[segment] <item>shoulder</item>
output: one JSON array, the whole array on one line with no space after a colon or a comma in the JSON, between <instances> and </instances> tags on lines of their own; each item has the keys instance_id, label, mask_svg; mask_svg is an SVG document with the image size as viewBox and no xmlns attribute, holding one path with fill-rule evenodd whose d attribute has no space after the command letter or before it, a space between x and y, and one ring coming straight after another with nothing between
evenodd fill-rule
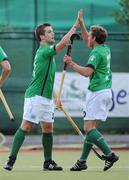
<instances>
[{"instance_id":1,"label":"shoulder","mask_svg":"<svg viewBox=\"0 0 129 180\"><path fill-rule=\"evenodd\" d=\"M48 53L56 51L55 46L56 45L44 45L46 46L41 46L39 47L39 51L40 51L44 53L47 53L50 52Z\"/></svg>"},{"instance_id":2,"label":"shoulder","mask_svg":"<svg viewBox=\"0 0 129 180\"><path fill-rule=\"evenodd\" d=\"M111 53L110 47L107 45L105 45L105 49L110 53Z\"/></svg>"},{"instance_id":3,"label":"shoulder","mask_svg":"<svg viewBox=\"0 0 129 180\"><path fill-rule=\"evenodd\" d=\"M0 45L0 61L2 61L6 59L8 59L7 55L4 51Z\"/></svg>"},{"instance_id":4,"label":"shoulder","mask_svg":"<svg viewBox=\"0 0 129 180\"><path fill-rule=\"evenodd\" d=\"M96 48L95 48L91 51L90 56L91 60L92 59L96 58L101 57L101 52Z\"/></svg>"},{"instance_id":5,"label":"shoulder","mask_svg":"<svg viewBox=\"0 0 129 180\"><path fill-rule=\"evenodd\" d=\"M44 46L40 46L39 49L44 50L48 50L56 48L55 47L55 45L42 45Z\"/></svg>"},{"instance_id":6,"label":"shoulder","mask_svg":"<svg viewBox=\"0 0 129 180\"><path fill-rule=\"evenodd\" d=\"M0 52L4 52L3 48L0 46Z\"/></svg>"}]
</instances>

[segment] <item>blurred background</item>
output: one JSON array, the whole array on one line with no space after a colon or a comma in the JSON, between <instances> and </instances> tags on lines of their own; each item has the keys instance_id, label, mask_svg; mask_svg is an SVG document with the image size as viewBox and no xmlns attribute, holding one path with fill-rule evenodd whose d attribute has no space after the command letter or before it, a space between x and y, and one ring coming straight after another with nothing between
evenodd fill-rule
<instances>
[{"instance_id":1,"label":"blurred background","mask_svg":"<svg viewBox=\"0 0 129 180\"><path fill-rule=\"evenodd\" d=\"M72 0L68 1L60 0L0 0L0 44L7 54L9 58L12 68L12 73L2 88L8 103L15 118L14 124L10 121L7 113L1 101L0 102L0 131L4 134L13 134L19 126L22 119L24 96L25 89L30 81L33 68L33 63L34 55L38 46L35 39L34 30L37 25L46 22L52 23L55 33L56 41L57 43L71 27L76 19L78 10L82 8L84 12L84 17L87 28L94 24L99 24L103 26L107 29L109 34L107 42L111 49L112 57L111 67L113 74L113 102L107 122L99 126L100 130L105 133L116 134L128 134L129 130L129 51L129 0L110 0L106 1L96 0L78 0L80 1ZM68 71L66 76L62 98L62 101L66 109L70 114L80 129L83 129L82 112L83 104L85 100L86 91L88 80L75 73L68 68ZM86 48L81 38L81 40L74 42L72 53L73 58L82 66L86 65L90 50ZM76 132L67 121L62 112L56 111L55 116L55 134L73 134ZM66 48L56 56L57 67L57 71L55 85L55 89L58 91L61 74L63 67L63 57L66 51ZM40 130L36 125L31 132L33 134L40 134ZM78 33L80 33L80 29L78 29Z\"/></svg>"}]
</instances>

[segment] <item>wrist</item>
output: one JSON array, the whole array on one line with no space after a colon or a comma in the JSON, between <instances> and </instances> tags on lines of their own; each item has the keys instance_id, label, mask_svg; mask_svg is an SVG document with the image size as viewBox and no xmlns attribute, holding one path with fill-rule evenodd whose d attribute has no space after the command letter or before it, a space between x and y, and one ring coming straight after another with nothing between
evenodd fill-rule
<instances>
[{"instance_id":1,"label":"wrist","mask_svg":"<svg viewBox=\"0 0 129 180\"><path fill-rule=\"evenodd\" d=\"M75 24L74 23L73 28L77 29L78 28L78 24Z\"/></svg>"},{"instance_id":2,"label":"wrist","mask_svg":"<svg viewBox=\"0 0 129 180\"><path fill-rule=\"evenodd\" d=\"M75 64L72 60L69 64L69 66L73 68L75 65Z\"/></svg>"},{"instance_id":3,"label":"wrist","mask_svg":"<svg viewBox=\"0 0 129 180\"><path fill-rule=\"evenodd\" d=\"M0 87L2 87L3 83L4 82L0 80Z\"/></svg>"},{"instance_id":4,"label":"wrist","mask_svg":"<svg viewBox=\"0 0 129 180\"><path fill-rule=\"evenodd\" d=\"M77 29L79 25L79 21L77 19L75 23L73 26L76 30Z\"/></svg>"},{"instance_id":5,"label":"wrist","mask_svg":"<svg viewBox=\"0 0 129 180\"><path fill-rule=\"evenodd\" d=\"M81 25L85 24L84 23L83 19L79 19L79 24Z\"/></svg>"}]
</instances>

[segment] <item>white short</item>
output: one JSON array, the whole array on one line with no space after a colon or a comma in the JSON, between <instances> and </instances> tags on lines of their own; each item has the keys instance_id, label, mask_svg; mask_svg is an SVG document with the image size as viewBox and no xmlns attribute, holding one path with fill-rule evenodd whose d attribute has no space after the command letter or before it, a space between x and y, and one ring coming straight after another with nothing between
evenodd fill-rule
<instances>
[{"instance_id":1,"label":"white short","mask_svg":"<svg viewBox=\"0 0 129 180\"><path fill-rule=\"evenodd\" d=\"M51 100L47 98L41 96L37 96L36 94L36 96L29 98L25 98L24 104L24 108L23 119L37 124L41 121L46 122L53 123L54 121L54 105L53 100Z\"/></svg>"},{"instance_id":2,"label":"white short","mask_svg":"<svg viewBox=\"0 0 129 180\"><path fill-rule=\"evenodd\" d=\"M106 121L106 119L108 115L108 113L112 103L112 94L111 89L104 89L106 90L102 90L94 92L88 90L87 92L86 99L86 103L84 107L84 120L97 120Z\"/></svg>"}]
</instances>

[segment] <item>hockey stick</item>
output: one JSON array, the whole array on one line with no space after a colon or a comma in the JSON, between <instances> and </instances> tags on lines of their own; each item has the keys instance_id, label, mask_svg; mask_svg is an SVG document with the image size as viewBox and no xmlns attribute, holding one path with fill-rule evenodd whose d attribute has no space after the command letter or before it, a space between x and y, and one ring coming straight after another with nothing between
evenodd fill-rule
<instances>
[{"instance_id":1,"label":"hockey stick","mask_svg":"<svg viewBox=\"0 0 129 180\"><path fill-rule=\"evenodd\" d=\"M59 106L59 102L61 97L63 85L66 72L67 66L66 62L65 64L64 62L64 66L61 79L59 89L58 98L57 96L56 106L58 107ZM77 34L73 34L70 39L71 43L68 45L67 49L67 53L65 54L70 55L71 53L73 41L76 39L79 40L80 38L81 37Z\"/></svg>"},{"instance_id":2,"label":"hockey stick","mask_svg":"<svg viewBox=\"0 0 129 180\"><path fill-rule=\"evenodd\" d=\"M6 139L4 135L0 132L0 145L6 144L5 143Z\"/></svg>"},{"instance_id":3,"label":"hockey stick","mask_svg":"<svg viewBox=\"0 0 129 180\"><path fill-rule=\"evenodd\" d=\"M72 126L83 139L84 141L85 138L81 131L80 130L71 117L65 110L62 104L61 105L61 101L59 99L59 104L58 108L65 114L66 118ZM92 149L95 154L99 159L104 160L105 160L104 155L100 155L92 146ZM57 100L57 96L55 92L54 91L54 95Z\"/></svg>"},{"instance_id":4,"label":"hockey stick","mask_svg":"<svg viewBox=\"0 0 129 180\"><path fill-rule=\"evenodd\" d=\"M8 114L11 121L14 121L14 118L10 109L5 98L3 93L1 89L0 90L0 95L1 101L2 101L5 108Z\"/></svg>"}]
</instances>

